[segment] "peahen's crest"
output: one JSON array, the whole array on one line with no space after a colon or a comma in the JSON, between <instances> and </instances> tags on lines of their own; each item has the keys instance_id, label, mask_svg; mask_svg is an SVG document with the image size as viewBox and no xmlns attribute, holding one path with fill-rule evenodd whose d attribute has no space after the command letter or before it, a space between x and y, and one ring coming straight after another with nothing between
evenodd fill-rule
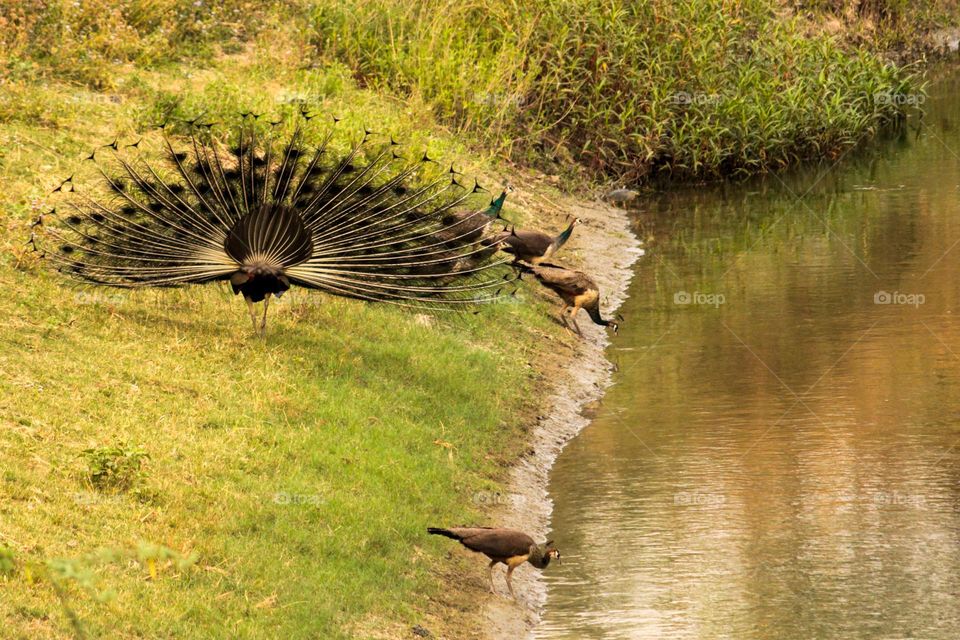
<instances>
[{"instance_id":1,"label":"peahen's crest","mask_svg":"<svg viewBox=\"0 0 960 640\"><path fill-rule=\"evenodd\" d=\"M333 129L311 145L300 122L282 142L259 133L255 121L246 118L230 143L220 142L207 127L194 127L191 136L177 141L164 135L164 162L150 163L140 153L140 141L123 146L116 141L94 154L104 185L94 192L60 185L56 220L45 220L46 254L68 275L93 284L122 287L166 287L225 280L252 305L297 286L358 299L433 309L456 308L493 301L511 292L512 272L497 255L498 245L487 228L501 207L485 207L478 197L479 186L463 187L456 172L429 171L433 163L425 154L412 160L402 158L394 141L377 145L368 131L349 151L334 153Z\"/></svg>"}]
</instances>

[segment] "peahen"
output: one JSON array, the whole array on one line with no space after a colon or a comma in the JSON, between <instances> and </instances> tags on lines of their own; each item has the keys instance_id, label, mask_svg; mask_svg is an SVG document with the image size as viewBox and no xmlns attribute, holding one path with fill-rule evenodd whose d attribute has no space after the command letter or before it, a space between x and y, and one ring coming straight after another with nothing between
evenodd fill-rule
<instances>
[{"instance_id":1,"label":"peahen","mask_svg":"<svg viewBox=\"0 0 960 640\"><path fill-rule=\"evenodd\" d=\"M455 527L447 528L427 527L427 533L446 537L457 541L472 552L481 553L490 558L489 569L490 590L495 593L493 581L493 570L496 565L501 563L507 566L506 581L511 596L515 597L511 580L513 571L523 563L528 562L541 570L546 568L554 558L560 563L560 552L553 545L552 539L538 545L533 538L521 531L504 528L482 527Z\"/></svg>"},{"instance_id":2,"label":"peahen","mask_svg":"<svg viewBox=\"0 0 960 640\"><path fill-rule=\"evenodd\" d=\"M191 124L191 133L181 146L164 133L165 162L151 163L140 154L140 145L110 145L113 166L102 166L97 150L89 157L97 161L103 183L99 193L76 192L73 175L57 187L70 201L58 204L56 221L42 226L57 246L46 254L67 274L87 283L118 287L172 287L226 280L246 300L255 333L265 334L268 301L295 286L363 300L434 309L455 308L497 300L513 276L496 254L497 244L489 232L489 222L499 216L499 208L474 209L467 206L481 188L460 186L455 172L429 176L427 153L411 161L401 157L393 140L378 146L371 144L369 131L348 152L333 152L333 127L312 146L300 119L280 144L258 130L256 119L242 119L231 145L218 141L210 132L211 125ZM253 303L265 303L259 324Z\"/></svg>"},{"instance_id":3,"label":"peahen","mask_svg":"<svg viewBox=\"0 0 960 640\"><path fill-rule=\"evenodd\" d=\"M552 264L542 263L534 266L521 265L522 272L531 273L545 287L556 293L562 300L564 305L561 311L561 318L565 326L569 328L568 317L578 335L583 335L575 318L580 309L584 309L595 324L612 328L616 334L620 325L616 320L604 319L600 312L600 295L599 288L595 281L584 272L566 269ZM622 321L622 315L616 317Z\"/></svg>"},{"instance_id":4,"label":"peahen","mask_svg":"<svg viewBox=\"0 0 960 640\"><path fill-rule=\"evenodd\" d=\"M514 227L509 231L503 230L496 238L502 245L502 250L514 256L516 261L522 261L531 264L536 264L546 261L556 254L570 238L576 225L581 223L580 218L575 218L568 224L567 228L555 237L549 235L543 232L534 230L518 230Z\"/></svg>"}]
</instances>

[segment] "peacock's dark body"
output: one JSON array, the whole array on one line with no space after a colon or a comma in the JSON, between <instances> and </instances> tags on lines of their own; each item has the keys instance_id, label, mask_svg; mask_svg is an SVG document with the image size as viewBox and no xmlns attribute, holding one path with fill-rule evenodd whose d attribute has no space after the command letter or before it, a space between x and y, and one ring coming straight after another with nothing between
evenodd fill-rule
<instances>
[{"instance_id":1,"label":"peacock's dark body","mask_svg":"<svg viewBox=\"0 0 960 640\"><path fill-rule=\"evenodd\" d=\"M177 150L169 137L163 138L167 161L157 166L112 143L116 163L100 169L106 187L100 195L71 194L56 223L44 227L57 246L47 254L65 273L88 283L119 287L172 287L226 280L248 303L255 330L264 331L267 303L294 285L363 300L437 309L494 301L501 294L511 272L497 256L488 225L498 216L504 194L487 209L467 207L481 189L461 187L453 170L427 177L428 156L411 161L401 158L393 141L378 147L370 143L370 135L342 155L332 152L332 131L310 146L299 122L285 143L276 146L245 120L231 147L218 141L206 131L191 133L186 150ZM252 304L265 301L264 315L258 330Z\"/></svg>"}]
</instances>

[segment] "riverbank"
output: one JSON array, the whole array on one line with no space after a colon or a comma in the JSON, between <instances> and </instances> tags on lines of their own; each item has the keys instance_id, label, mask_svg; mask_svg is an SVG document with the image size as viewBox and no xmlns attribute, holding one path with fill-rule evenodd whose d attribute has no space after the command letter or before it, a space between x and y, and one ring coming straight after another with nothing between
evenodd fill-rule
<instances>
[{"instance_id":1,"label":"riverbank","mask_svg":"<svg viewBox=\"0 0 960 640\"><path fill-rule=\"evenodd\" d=\"M611 382L612 366L605 354L611 336L601 328L581 319L584 338L557 350L552 349L539 361L537 383L544 399L544 406L531 430L528 453L511 469L504 499L493 511L493 521L534 534L539 540L548 537L552 505L547 489L551 466L564 445L589 423L589 408L600 400ZM614 315L622 303L633 274L632 267L643 254L641 243L635 236L627 212L598 202L566 200L561 210L584 221L577 231L576 242L571 242L565 263L587 270L597 282L603 294L603 307L606 315ZM517 604L501 598L489 599L482 612L490 640L515 640L526 636L536 624L546 597L539 572L528 567L515 573L514 583L518 598ZM548 210L558 205L540 195L529 191L519 193L519 200L540 210ZM642 317L624 318L624 323L642 322ZM564 570L561 565L548 570Z\"/></svg>"}]
</instances>

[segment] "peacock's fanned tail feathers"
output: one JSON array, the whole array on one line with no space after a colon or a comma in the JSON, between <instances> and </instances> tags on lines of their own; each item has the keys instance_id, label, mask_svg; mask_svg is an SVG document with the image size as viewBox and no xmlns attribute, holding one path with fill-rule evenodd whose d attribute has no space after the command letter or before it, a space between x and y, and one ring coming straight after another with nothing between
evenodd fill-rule
<instances>
[{"instance_id":1,"label":"peacock's fanned tail feathers","mask_svg":"<svg viewBox=\"0 0 960 640\"><path fill-rule=\"evenodd\" d=\"M426 178L427 155L410 162L397 154L394 142L376 148L367 135L349 151L339 156L332 151L332 131L311 147L299 123L284 144L274 145L268 137L259 136L252 125L242 124L231 147L206 134L191 134L185 150L178 150L169 138L164 138L166 161L153 166L137 153L116 152L107 167L99 166L106 192L96 197L73 192L67 204L58 206L59 222L46 226L46 233L57 245L47 253L63 271L85 282L120 287L161 287L229 280L235 285L249 274L267 274L291 284L358 299L437 308L491 301L500 296L512 271L496 255L496 246L487 230L491 219L483 208L474 211L468 207L478 189L460 186L453 171Z\"/></svg>"}]
</instances>

